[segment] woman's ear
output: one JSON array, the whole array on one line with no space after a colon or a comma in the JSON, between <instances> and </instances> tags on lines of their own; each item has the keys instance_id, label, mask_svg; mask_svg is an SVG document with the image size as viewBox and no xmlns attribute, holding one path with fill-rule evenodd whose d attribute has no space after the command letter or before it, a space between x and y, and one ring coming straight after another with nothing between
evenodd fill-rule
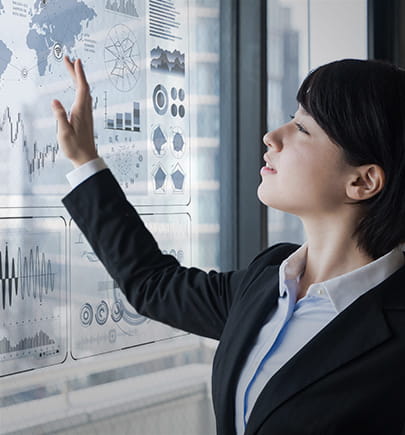
<instances>
[{"instance_id":1,"label":"woman's ear","mask_svg":"<svg viewBox=\"0 0 405 435\"><path fill-rule=\"evenodd\" d=\"M377 194L383 189L385 182L385 174L382 168L378 164L361 165L354 168L354 171L351 175L346 187L346 193L349 198L356 201L362 201L371 198Z\"/></svg>"}]
</instances>

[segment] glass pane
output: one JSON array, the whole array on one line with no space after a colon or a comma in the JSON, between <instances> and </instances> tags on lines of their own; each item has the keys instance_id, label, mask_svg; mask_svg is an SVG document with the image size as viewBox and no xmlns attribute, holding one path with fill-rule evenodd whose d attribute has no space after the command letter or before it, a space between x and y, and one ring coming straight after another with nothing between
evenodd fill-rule
<instances>
[{"instance_id":1,"label":"glass pane","mask_svg":"<svg viewBox=\"0 0 405 435\"><path fill-rule=\"evenodd\" d=\"M310 69L331 61L343 58L352 58L367 59L367 0L310 0L310 21L311 25L310 38ZM342 32L342 25L344 29Z\"/></svg>"},{"instance_id":2,"label":"glass pane","mask_svg":"<svg viewBox=\"0 0 405 435\"><path fill-rule=\"evenodd\" d=\"M302 0L268 0L268 128L270 132L289 120L289 116L296 111L297 105L295 96L300 83L307 73L308 69L308 9L307 2ZM304 238L303 230L300 220L294 216L272 208L268 208L268 244L271 245L281 241L302 243Z\"/></svg>"},{"instance_id":3,"label":"glass pane","mask_svg":"<svg viewBox=\"0 0 405 435\"><path fill-rule=\"evenodd\" d=\"M75 94L61 60L64 54L82 58L92 90L96 140L99 152L111 169L131 202L135 205L163 251L175 256L183 264L208 269L220 269L219 166L220 97L219 88L219 0L186 0L70 1L30 1L25 3L0 0L0 25L3 30L0 40L0 143L4 151L0 172L3 182L0 188L0 268L4 289L0 294L0 310L7 313L0 321L0 400L1 432L87 434L134 433L151 433L164 435L168 433L206 435L216 433L209 388L212 358L216 343L146 320L131 308L61 204L59 199L70 190L64 175L72 168L55 142L55 125L50 108L50 100L57 97L69 108ZM25 290L15 284L25 269L24 263L32 279Z\"/></svg>"},{"instance_id":4,"label":"glass pane","mask_svg":"<svg viewBox=\"0 0 405 435\"><path fill-rule=\"evenodd\" d=\"M367 0L268 0L268 127L271 131L289 120L289 115L295 112L296 106L295 95L300 84L305 77L309 70L332 60L349 57L356 58L367 58ZM299 218L268 207L268 241L270 245L280 241L302 243L305 236Z\"/></svg>"}]
</instances>

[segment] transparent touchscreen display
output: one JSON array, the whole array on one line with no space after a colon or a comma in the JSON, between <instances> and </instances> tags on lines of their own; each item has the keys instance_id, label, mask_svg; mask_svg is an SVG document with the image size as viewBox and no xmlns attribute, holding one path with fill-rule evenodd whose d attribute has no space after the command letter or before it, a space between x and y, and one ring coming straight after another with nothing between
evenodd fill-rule
<instances>
[{"instance_id":1,"label":"transparent touchscreen display","mask_svg":"<svg viewBox=\"0 0 405 435\"><path fill-rule=\"evenodd\" d=\"M27 218L25 219L0 219L0 355L0 375L41 367L61 362L66 358L66 304L65 249L64 244L66 227L64 220L59 218Z\"/></svg>"},{"instance_id":2,"label":"transparent touchscreen display","mask_svg":"<svg viewBox=\"0 0 405 435\"><path fill-rule=\"evenodd\" d=\"M101 353L174 337L183 334L183 332L141 316L129 303L117 284L109 275L76 225L72 221L70 230L71 268L71 320L72 354L76 359ZM156 214L142 216L147 227L154 235L162 252L174 255L181 264L190 264L190 219L188 214Z\"/></svg>"},{"instance_id":3,"label":"transparent touchscreen display","mask_svg":"<svg viewBox=\"0 0 405 435\"><path fill-rule=\"evenodd\" d=\"M136 205L184 205L190 201L190 125L188 39L188 0L143 1L85 0L64 0L15 2L10 0L0 0L0 145L2 150L0 196L0 207L39 206L60 206L60 198L70 189L64 175L72 169L56 141L57 126L50 107L52 99L59 98L69 112L74 96L74 89L63 62L64 55L82 59L91 89L95 130L95 139L99 153L110 167L126 193Z\"/></svg>"}]
</instances>

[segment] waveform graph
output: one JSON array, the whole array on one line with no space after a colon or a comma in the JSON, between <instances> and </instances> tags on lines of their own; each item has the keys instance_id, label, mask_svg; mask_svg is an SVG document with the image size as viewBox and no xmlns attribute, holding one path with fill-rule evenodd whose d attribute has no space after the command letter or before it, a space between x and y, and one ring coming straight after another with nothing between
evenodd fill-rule
<instances>
[{"instance_id":1,"label":"waveform graph","mask_svg":"<svg viewBox=\"0 0 405 435\"><path fill-rule=\"evenodd\" d=\"M12 308L13 293L16 297L21 293L21 300L30 297L36 299L38 298L41 304L47 295L54 291L55 287L55 275L52 268L51 260L47 260L44 252L40 253L38 244L35 248L30 248L28 254L23 256L21 247L18 247L17 258L9 258L9 247L7 242L3 253L0 249L0 277L2 301L2 307L4 311L7 305Z\"/></svg>"},{"instance_id":2,"label":"waveform graph","mask_svg":"<svg viewBox=\"0 0 405 435\"><path fill-rule=\"evenodd\" d=\"M71 318L72 356L77 359L161 340L175 338L185 333L146 318L137 312L131 305L116 280L109 275L89 244L75 224L71 221L70 226L71 280ZM191 237L190 218L188 214L159 214L141 216L147 227L154 233L163 252L173 255L183 264L191 264Z\"/></svg>"},{"instance_id":3,"label":"waveform graph","mask_svg":"<svg viewBox=\"0 0 405 435\"><path fill-rule=\"evenodd\" d=\"M65 359L67 347L66 322L67 296L65 266L65 237L66 226L63 219L56 217L26 217L22 218L0 218L0 376L38 368L59 363Z\"/></svg>"},{"instance_id":4,"label":"waveform graph","mask_svg":"<svg viewBox=\"0 0 405 435\"><path fill-rule=\"evenodd\" d=\"M172 50L167 50L162 48L158 45L150 51L151 61L150 63L151 71L160 72L167 74L176 74L185 75L185 54L176 49Z\"/></svg>"}]
</instances>

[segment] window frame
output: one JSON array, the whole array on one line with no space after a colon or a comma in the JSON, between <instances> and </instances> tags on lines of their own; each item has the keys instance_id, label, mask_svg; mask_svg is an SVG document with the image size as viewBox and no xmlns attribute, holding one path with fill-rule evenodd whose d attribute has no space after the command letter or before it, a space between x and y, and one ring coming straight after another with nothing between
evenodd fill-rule
<instances>
[{"instance_id":1,"label":"window frame","mask_svg":"<svg viewBox=\"0 0 405 435\"><path fill-rule=\"evenodd\" d=\"M260 180L259 170L263 163L264 146L260 146L267 127L267 32L266 16L267 0L248 2L241 0L221 0L221 104L221 165L221 253L222 267L226 269L238 269L246 267L251 261L267 244L267 209L258 199L256 193Z\"/></svg>"}]
</instances>

